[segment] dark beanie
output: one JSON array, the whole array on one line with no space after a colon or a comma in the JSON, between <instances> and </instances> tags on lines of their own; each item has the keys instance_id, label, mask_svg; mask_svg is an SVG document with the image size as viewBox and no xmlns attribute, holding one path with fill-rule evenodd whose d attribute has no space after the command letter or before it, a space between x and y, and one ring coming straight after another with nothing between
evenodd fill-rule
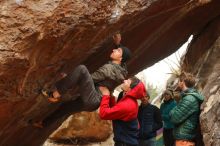
<instances>
[{"instance_id":1,"label":"dark beanie","mask_svg":"<svg viewBox=\"0 0 220 146\"><path fill-rule=\"evenodd\" d=\"M121 48L123 52L122 53L122 61L120 62L127 62L131 57L131 52L127 47L121 46L119 47Z\"/></svg>"}]
</instances>

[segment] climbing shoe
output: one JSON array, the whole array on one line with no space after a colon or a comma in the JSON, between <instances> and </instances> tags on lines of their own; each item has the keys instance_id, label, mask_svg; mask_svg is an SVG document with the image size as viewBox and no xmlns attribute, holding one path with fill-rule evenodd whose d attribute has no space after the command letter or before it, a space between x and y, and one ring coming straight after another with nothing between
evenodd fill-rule
<instances>
[{"instance_id":1,"label":"climbing shoe","mask_svg":"<svg viewBox=\"0 0 220 146\"><path fill-rule=\"evenodd\" d=\"M44 89L42 89L41 92L42 95L48 98L52 96L53 96L51 91Z\"/></svg>"},{"instance_id":2,"label":"climbing shoe","mask_svg":"<svg viewBox=\"0 0 220 146\"><path fill-rule=\"evenodd\" d=\"M49 91L45 89L42 89L41 92L41 94L47 98L49 102L54 103L56 103L60 101L62 99L59 97L55 97L53 96L53 92Z\"/></svg>"},{"instance_id":3,"label":"climbing shoe","mask_svg":"<svg viewBox=\"0 0 220 146\"><path fill-rule=\"evenodd\" d=\"M52 103L56 103L60 101L62 99L59 97L50 97L49 96L48 101Z\"/></svg>"}]
</instances>

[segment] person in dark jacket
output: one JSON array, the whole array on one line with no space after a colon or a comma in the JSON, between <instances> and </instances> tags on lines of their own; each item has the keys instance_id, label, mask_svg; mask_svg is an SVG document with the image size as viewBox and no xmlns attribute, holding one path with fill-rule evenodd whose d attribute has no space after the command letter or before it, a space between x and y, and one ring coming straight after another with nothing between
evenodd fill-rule
<instances>
[{"instance_id":1,"label":"person in dark jacket","mask_svg":"<svg viewBox=\"0 0 220 146\"><path fill-rule=\"evenodd\" d=\"M163 127L161 115L159 108L149 103L150 96L151 95L147 94L148 95L141 99L141 105L139 106L138 117L139 122L140 126L139 135L139 146L156 146L156 131Z\"/></svg>"},{"instance_id":2,"label":"person in dark jacket","mask_svg":"<svg viewBox=\"0 0 220 146\"><path fill-rule=\"evenodd\" d=\"M178 146L195 146L195 142L192 140L195 138L196 134L196 130L199 123L200 106L204 99L204 97L194 88L195 84L195 78L192 74L184 72L180 75L179 83L178 81L178 86L181 91L181 98L176 107L173 108L170 113L171 121L175 125L174 130L175 145Z\"/></svg>"},{"instance_id":3,"label":"person in dark jacket","mask_svg":"<svg viewBox=\"0 0 220 146\"><path fill-rule=\"evenodd\" d=\"M173 94L171 90L165 90L162 95L163 100L163 104L162 102L160 109L162 117L163 123L163 138L165 146L174 146L174 141L173 132L174 124L170 121L170 117L169 114L172 109L176 106L176 103L174 99L173 98Z\"/></svg>"},{"instance_id":4,"label":"person in dark jacket","mask_svg":"<svg viewBox=\"0 0 220 146\"><path fill-rule=\"evenodd\" d=\"M144 84L138 79L135 77L131 78L127 79L129 80L124 80L124 83L122 84L123 94L122 98L116 103L114 98L110 96L110 93L108 89L104 87L100 88L103 95L102 100L100 105L100 109L99 114L101 119L106 120L113 120L113 126L114 138L115 146L138 146L138 122L137 118L138 110L138 106L137 99L140 99L146 96L146 92Z\"/></svg>"}]
</instances>

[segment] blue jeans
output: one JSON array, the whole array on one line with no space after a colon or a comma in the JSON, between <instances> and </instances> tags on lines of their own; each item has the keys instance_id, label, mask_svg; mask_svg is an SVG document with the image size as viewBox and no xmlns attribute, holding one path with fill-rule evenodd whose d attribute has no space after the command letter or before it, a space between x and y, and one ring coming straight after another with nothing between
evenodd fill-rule
<instances>
[{"instance_id":1,"label":"blue jeans","mask_svg":"<svg viewBox=\"0 0 220 146\"><path fill-rule=\"evenodd\" d=\"M140 139L139 142L139 146L156 146L156 138L154 137L146 140L144 140Z\"/></svg>"}]
</instances>

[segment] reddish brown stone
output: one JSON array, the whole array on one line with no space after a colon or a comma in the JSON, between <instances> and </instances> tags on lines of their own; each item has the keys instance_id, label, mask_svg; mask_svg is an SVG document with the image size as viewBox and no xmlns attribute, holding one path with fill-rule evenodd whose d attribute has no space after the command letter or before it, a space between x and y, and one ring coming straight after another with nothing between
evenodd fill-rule
<instances>
[{"instance_id":1,"label":"reddish brown stone","mask_svg":"<svg viewBox=\"0 0 220 146\"><path fill-rule=\"evenodd\" d=\"M86 64L91 72L107 61L112 48L112 43L111 36L115 31L120 30L123 38L122 43L129 47L133 53L133 58L128 64L128 68L131 75L136 73L170 54L179 48L188 38L192 34L197 34L203 30L205 26L220 14L219 0L153 0L138 0L122 1L118 4L114 1L98 0L100 1L80 0L73 1L67 0L43 0L39 1L29 0L30 1L23 0L10 1L4 0L0 2L0 97L0 145L6 145L11 146L18 145L23 146L27 145L36 146L41 145L48 137L68 117L64 116L58 120L53 121L43 129L36 129L27 124L31 115L38 114L36 115L44 117L52 110L59 109L59 105L55 106L50 106L37 110L41 106L46 104L38 95L38 90L43 87L50 87L59 77L59 73L63 71L68 73L72 68L79 64ZM117 6L120 17L114 17L114 11ZM37 112L31 112L32 110Z\"/></svg>"}]
</instances>

